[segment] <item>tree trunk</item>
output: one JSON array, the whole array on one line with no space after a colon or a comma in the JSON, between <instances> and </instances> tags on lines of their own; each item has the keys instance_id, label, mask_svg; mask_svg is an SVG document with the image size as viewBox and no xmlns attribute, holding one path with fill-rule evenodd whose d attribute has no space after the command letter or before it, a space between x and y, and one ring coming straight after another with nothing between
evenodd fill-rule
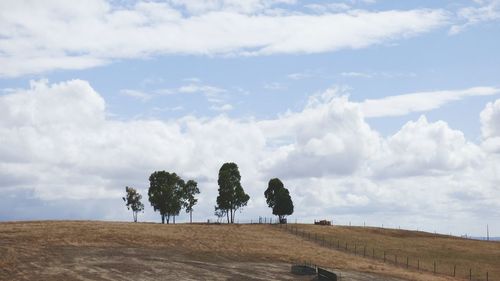
<instances>
[{"instance_id":1,"label":"tree trunk","mask_svg":"<svg viewBox=\"0 0 500 281\"><path fill-rule=\"evenodd\" d=\"M230 222L229 215L229 211L226 211L227 221L229 225Z\"/></svg>"},{"instance_id":2,"label":"tree trunk","mask_svg":"<svg viewBox=\"0 0 500 281\"><path fill-rule=\"evenodd\" d=\"M190 223L192 223L192 209L190 212Z\"/></svg>"},{"instance_id":3,"label":"tree trunk","mask_svg":"<svg viewBox=\"0 0 500 281\"><path fill-rule=\"evenodd\" d=\"M162 224L166 223L165 222L165 215L161 215L162 219Z\"/></svg>"},{"instance_id":4,"label":"tree trunk","mask_svg":"<svg viewBox=\"0 0 500 281\"><path fill-rule=\"evenodd\" d=\"M133 214L134 222L137 222L137 212L133 211Z\"/></svg>"},{"instance_id":5,"label":"tree trunk","mask_svg":"<svg viewBox=\"0 0 500 281\"><path fill-rule=\"evenodd\" d=\"M170 220L170 216L168 213L167 218L167 223L168 225Z\"/></svg>"},{"instance_id":6,"label":"tree trunk","mask_svg":"<svg viewBox=\"0 0 500 281\"><path fill-rule=\"evenodd\" d=\"M175 215L173 215L173 224L175 224Z\"/></svg>"}]
</instances>

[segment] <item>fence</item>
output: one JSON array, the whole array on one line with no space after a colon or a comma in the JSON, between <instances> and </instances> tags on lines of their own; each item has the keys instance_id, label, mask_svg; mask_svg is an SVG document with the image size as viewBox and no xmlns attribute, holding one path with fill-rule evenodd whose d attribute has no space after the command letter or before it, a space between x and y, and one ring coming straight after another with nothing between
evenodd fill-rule
<instances>
[{"instance_id":1,"label":"fence","mask_svg":"<svg viewBox=\"0 0 500 281\"><path fill-rule=\"evenodd\" d=\"M352 243L331 238L327 240L325 236L321 236L316 233L308 232L303 230L299 230L297 226L285 224L276 224L282 229L296 235L319 244L324 247L330 248L363 257L364 258L368 258L408 269L419 271L423 271L435 274L445 275L453 277L462 278L472 281L489 281L493 280L489 274L489 272L482 273L472 268L472 267L464 269L462 268L461 272L457 272L457 266L443 265L437 259L431 263L422 261L418 258L406 256L399 256L390 252L390 251L373 247L370 248L363 244Z\"/></svg>"}]
</instances>

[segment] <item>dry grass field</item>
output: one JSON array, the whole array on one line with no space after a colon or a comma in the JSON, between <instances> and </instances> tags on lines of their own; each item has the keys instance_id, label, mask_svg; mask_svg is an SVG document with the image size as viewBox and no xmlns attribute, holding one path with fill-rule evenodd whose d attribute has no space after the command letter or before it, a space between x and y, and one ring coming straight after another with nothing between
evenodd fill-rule
<instances>
[{"instance_id":1,"label":"dry grass field","mask_svg":"<svg viewBox=\"0 0 500 281\"><path fill-rule=\"evenodd\" d=\"M307 261L336 268L340 270L344 276L351 276L342 280L456 280L448 277L412 271L333 250L289 233L275 226L267 225L222 225L188 224L166 225L145 223L93 222L89 221L45 221L41 222L22 222L0 223L0 280L310 280L289 275L291 261ZM491 267L495 265L491 255L498 257L499 252L497 244L468 241L462 242L471 244L461 244L459 240L456 245L473 246L461 249L470 255L469 260L490 260ZM302 226L321 233L338 235L343 232L354 239L363 239L361 234L356 238L345 229L335 227L327 228L317 228L310 226ZM393 236L375 232L366 236L372 235L382 242L387 237L388 245L398 240L397 235ZM442 245L436 242L439 248L427 247L434 254L447 251L456 240ZM492 252L483 257L481 251L476 249L487 249ZM420 249L421 244L416 244L415 248Z\"/></svg>"},{"instance_id":2,"label":"dry grass field","mask_svg":"<svg viewBox=\"0 0 500 281\"><path fill-rule=\"evenodd\" d=\"M438 235L426 232L376 228L370 227L326 226L298 224L290 226L314 235L320 239L332 242L335 248L339 244L344 250L346 241L351 252L356 244L358 254L362 255L366 245L366 256L372 256L374 248L377 256L383 260L383 252L386 252L387 260L394 261L396 256L400 257L398 262L405 266L408 256L410 265L416 267L419 260L420 267L430 271L434 271L434 262L435 260L438 272L452 273L456 265L456 276L468 277L471 269L474 280L486 280L485 273L489 272L489 280L500 280L500 242L471 240L445 235Z\"/></svg>"}]
</instances>

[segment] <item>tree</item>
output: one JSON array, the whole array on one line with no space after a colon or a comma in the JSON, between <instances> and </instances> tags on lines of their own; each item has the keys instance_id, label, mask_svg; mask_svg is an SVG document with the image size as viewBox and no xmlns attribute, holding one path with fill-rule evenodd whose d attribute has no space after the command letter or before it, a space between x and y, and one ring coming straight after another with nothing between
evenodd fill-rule
<instances>
[{"instance_id":1,"label":"tree","mask_svg":"<svg viewBox=\"0 0 500 281\"><path fill-rule=\"evenodd\" d=\"M168 224L172 216L175 224L175 216L178 215L182 207L184 182L177 174L164 171L156 171L149 176L150 186L148 192L149 200L155 211L159 211L162 219L162 223L165 223L165 217Z\"/></svg>"},{"instance_id":2,"label":"tree","mask_svg":"<svg viewBox=\"0 0 500 281\"><path fill-rule=\"evenodd\" d=\"M142 202L141 203L142 196L134 188L126 186L125 191L126 189L126 197L122 197L123 201L126 202L127 209L129 210L131 209L133 213L133 216L134 222L137 222L137 213L144 210L144 206Z\"/></svg>"},{"instance_id":3,"label":"tree","mask_svg":"<svg viewBox=\"0 0 500 281\"><path fill-rule=\"evenodd\" d=\"M267 203L270 208L273 208L275 204L275 195L277 190L285 188L282 182L278 178L274 178L269 181L268 186L264 193L266 200Z\"/></svg>"},{"instance_id":4,"label":"tree","mask_svg":"<svg viewBox=\"0 0 500 281\"><path fill-rule=\"evenodd\" d=\"M197 186L197 182L193 180L188 180L184 186L183 191L183 196L184 200L183 204L186 210L186 212L190 214L190 223L192 223L192 215L193 207L197 202L198 201L195 197L195 195L200 193L200 192Z\"/></svg>"},{"instance_id":5,"label":"tree","mask_svg":"<svg viewBox=\"0 0 500 281\"><path fill-rule=\"evenodd\" d=\"M247 205L250 198L249 195L244 192L240 182L241 178L238 167L235 163L224 163L220 168L218 177L219 193L216 203L215 210L226 214L228 223L234 223L235 214L237 210Z\"/></svg>"},{"instance_id":6,"label":"tree","mask_svg":"<svg viewBox=\"0 0 500 281\"><path fill-rule=\"evenodd\" d=\"M264 193L268 206L272 209L273 215L277 215L281 224L286 216L292 214L294 210L294 206L288 189L286 189L281 181L277 178L273 178L268 182L268 187Z\"/></svg>"}]
</instances>

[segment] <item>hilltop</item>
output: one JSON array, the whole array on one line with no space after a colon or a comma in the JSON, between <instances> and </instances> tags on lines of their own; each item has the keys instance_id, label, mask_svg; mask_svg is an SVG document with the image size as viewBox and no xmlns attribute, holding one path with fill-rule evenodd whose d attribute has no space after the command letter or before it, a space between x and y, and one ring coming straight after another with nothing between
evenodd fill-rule
<instances>
[{"instance_id":1,"label":"hilltop","mask_svg":"<svg viewBox=\"0 0 500 281\"><path fill-rule=\"evenodd\" d=\"M0 280L159 280L199 280L200 276L210 280L311 280L296 278L288 273L292 262L297 261L307 261L335 268L343 272L344 276L352 275L354 280L455 280L449 277L413 271L335 250L305 239L272 225L244 225L188 224L166 225L147 223L101 222L89 221L41 221L39 222L16 222L0 223ZM377 235L377 242L392 243L394 236L383 232L378 233L368 229L351 228L356 233L366 232L366 239L371 240L370 235ZM477 246L487 242L466 240L467 251L470 261L479 258L483 249ZM312 231L327 232L340 231L356 239L362 239L362 235L354 237L341 227L323 227L304 225L298 225ZM486 244L484 249L491 249L492 255L498 256L500 252L499 244ZM441 241L449 241L448 247L460 239L443 237ZM492 267L500 260L489 260Z\"/></svg>"}]
</instances>

